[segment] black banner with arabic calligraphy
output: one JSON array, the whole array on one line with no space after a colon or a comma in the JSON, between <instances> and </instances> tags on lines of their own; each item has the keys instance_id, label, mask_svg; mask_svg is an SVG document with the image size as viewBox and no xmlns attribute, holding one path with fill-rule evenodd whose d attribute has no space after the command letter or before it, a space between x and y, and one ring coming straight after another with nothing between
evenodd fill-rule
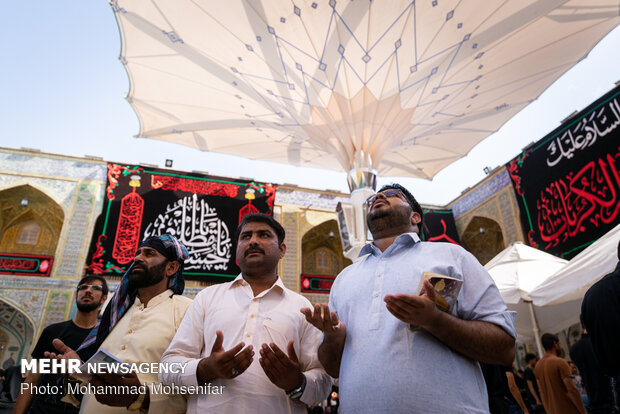
<instances>
[{"instance_id":1,"label":"black banner with arabic calligraphy","mask_svg":"<svg viewBox=\"0 0 620 414\"><path fill-rule=\"evenodd\" d=\"M124 273L132 261L139 242L145 238L153 235L172 234L185 244L189 252L184 271L185 278L210 282L224 282L232 280L240 272L235 262L235 250L234 233L242 217L253 212L272 214L276 185L266 184L142 166L131 166L109 163L106 196L102 213L98 220L91 246L88 269L89 274L120 275Z\"/></svg>"},{"instance_id":2,"label":"black banner with arabic calligraphy","mask_svg":"<svg viewBox=\"0 0 620 414\"><path fill-rule=\"evenodd\" d=\"M507 164L519 202L522 223L530 245L569 260L620 222L620 87L616 87L526 150L519 156Z\"/></svg>"}]
</instances>

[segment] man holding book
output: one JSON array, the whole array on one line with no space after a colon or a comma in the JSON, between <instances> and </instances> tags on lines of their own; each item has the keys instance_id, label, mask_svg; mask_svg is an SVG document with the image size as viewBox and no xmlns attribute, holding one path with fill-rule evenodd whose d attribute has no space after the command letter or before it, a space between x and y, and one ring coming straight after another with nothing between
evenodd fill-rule
<instances>
[{"instance_id":1,"label":"man holding book","mask_svg":"<svg viewBox=\"0 0 620 414\"><path fill-rule=\"evenodd\" d=\"M160 362L162 354L168 346L192 301L181 295L184 289L183 266L188 254L184 245L172 235L151 236L140 243L133 261L121 281L103 315L76 352L58 339L53 340L59 354L46 352L47 357L78 358L85 362L101 348L127 364ZM170 395L151 392L151 385L158 385L157 372L139 373L130 373L122 376L113 374L93 376L90 382L93 386L109 392L86 393L80 406L80 413L113 414L134 411L153 413L186 413L186 401L182 395Z\"/></svg>"},{"instance_id":2,"label":"man holding book","mask_svg":"<svg viewBox=\"0 0 620 414\"><path fill-rule=\"evenodd\" d=\"M453 412L488 413L486 389L478 361L509 366L514 358L515 329L513 312L508 311L492 279L473 256L456 244L420 242L419 234L423 219L423 211L413 196L402 186L395 184L383 188L368 200L367 224L375 240L360 251L360 259L340 273L331 289L330 303L302 309L308 321L324 332L324 338L318 352L319 358L329 375L340 378L340 412ZM432 276L448 276L443 282L459 279L461 287L452 309L444 313L436 304L440 295L432 282ZM381 378L380 382L369 385L368 378Z\"/></svg>"}]
</instances>

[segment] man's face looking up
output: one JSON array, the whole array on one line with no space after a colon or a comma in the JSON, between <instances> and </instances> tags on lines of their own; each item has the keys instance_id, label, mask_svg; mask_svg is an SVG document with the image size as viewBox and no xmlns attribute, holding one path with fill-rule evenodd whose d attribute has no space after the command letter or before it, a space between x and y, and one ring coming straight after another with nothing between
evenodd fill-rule
<instances>
[{"instance_id":1,"label":"man's face looking up","mask_svg":"<svg viewBox=\"0 0 620 414\"><path fill-rule=\"evenodd\" d=\"M98 280L91 280L83 283L77 287L76 300L76 305L79 311L84 312L89 312L98 308L104 299L102 284L102 282Z\"/></svg>"},{"instance_id":2,"label":"man's face looking up","mask_svg":"<svg viewBox=\"0 0 620 414\"><path fill-rule=\"evenodd\" d=\"M169 260L158 251L150 247L142 247L137 250L132 271L129 276L129 280L132 285L138 288L143 288L155 285L165 278L166 266Z\"/></svg>"}]
</instances>

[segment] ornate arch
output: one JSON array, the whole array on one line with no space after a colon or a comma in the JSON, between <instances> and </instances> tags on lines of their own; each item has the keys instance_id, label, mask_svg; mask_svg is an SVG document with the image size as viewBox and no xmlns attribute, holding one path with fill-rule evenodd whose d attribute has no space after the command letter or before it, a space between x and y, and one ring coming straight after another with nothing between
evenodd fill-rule
<instances>
[{"instance_id":1,"label":"ornate arch","mask_svg":"<svg viewBox=\"0 0 620 414\"><path fill-rule=\"evenodd\" d=\"M0 253L46 254L51 255L55 254L62 229L65 213L63 207L44 192L28 184L11 187L0 191ZM27 243L20 243L19 237L24 225L33 224L39 227L40 231L35 244Z\"/></svg>"},{"instance_id":2,"label":"ornate arch","mask_svg":"<svg viewBox=\"0 0 620 414\"><path fill-rule=\"evenodd\" d=\"M17 347L15 359L18 360L29 355L36 332L36 325L33 319L26 310L21 307L16 303L5 297L0 297L0 331L3 331L7 338L7 346L11 337L18 341L11 346ZM0 361L5 359L7 349L4 349L5 355L0 354Z\"/></svg>"},{"instance_id":3,"label":"ornate arch","mask_svg":"<svg viewBox=\"0 0 620 414\"><path fill-rule=\"evenodd\" d=\"M345 267L349 265L351 261L344 257L336 220L328 220L314 227L306 232L302 238L302 274L335 276Z\"/></svg>"},{"instance_id":4,"label":"ornate arch","mask_svg":"<svg viewBox=\"0 0 620 414\"><path fill-rule=\"evenodd\" d=\"M474 216L470 221L460 237L461 245L472 254L484 265L505 248L504 238L501 226L494 220L486 217L478 216Z\"/></svg>"}]
</instances>

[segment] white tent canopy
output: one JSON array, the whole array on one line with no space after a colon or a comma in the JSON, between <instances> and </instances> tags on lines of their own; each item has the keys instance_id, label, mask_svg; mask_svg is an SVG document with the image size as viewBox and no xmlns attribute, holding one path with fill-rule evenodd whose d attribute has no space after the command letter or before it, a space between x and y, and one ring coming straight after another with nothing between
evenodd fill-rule
<instances>
[{"instance_id":1,"label":"white tent canopy","mask_svg":"<svg viewBox=\"0 0 620 414\"><path fill-rule=\"evenodd\" d=\"M511 0L493 3L486 0L392 1L290 0L175 0L112 0L122 39L121 61L127 70L131 86L127 98L140 118L140 137L170 141L200 149L287 164L347 171L363 169L384 175L432 178L438 171L467 154L475 145L495 131L580 60L619 23L618 0Z\"/></svg>"},{"instance_id":2,"label":"white tent canopy","mask_svg":"<svg viewBox=\"0 0 620 414\"><path fill-rule=\"evenodd\" d=\"M519 342L536 342L540 354L542 354L542 348L540 344L540 331L558 332L557 326L564 326L566 316L572 308L570 304L557 308L537 308L533 307L529 292L542 283L559 269L565 266L567 261L534 248L527 246L520 242L515 242L487 263L485 267L492 277L509 309L517 312L515 323Z\"/></svg>"},{"instance_id":3,"label":"white tent canopy","mask_svg":"<svg viewBox=\"0 0 620 414\"><path fill-rule=\"evenodd\" d=\"M612 271L618 262L617 249L620 238L620 224L576 256L569 262L518 242L501 252L485 266L493 278L509 309L517 312L516 325L519 342L536 342L540 352L539 335L545 332L557 333L578 322L583 297L588 288L602 277Z\"/></svg>"},{"instance_id":4,"label":"white tent canopy","mask_svg":"<svg viewBox=\"0 0 620 414\"><path fill-rule=\"evenodd\" d=\"M492 259L484 266L493 278L506 304L516 304L521 300L530 300L529 292L558 270L566 265L567 261L519 242L515 242Z\"/></svg>"},{"instance_id":5,"label":"white tent canopy","mask_svg":"<svg viewBox=\"0 0 620 414\"><path fill-rule=\"evenodd\" d=\"M620 238L620 223L618 225L577 255L565 266L552 275L530 292L530 296L536 306L546 306L577 301L579 305L589 287L605 275L613 271L618 262L617 249Z\"/></svg>"}]
</instances>

